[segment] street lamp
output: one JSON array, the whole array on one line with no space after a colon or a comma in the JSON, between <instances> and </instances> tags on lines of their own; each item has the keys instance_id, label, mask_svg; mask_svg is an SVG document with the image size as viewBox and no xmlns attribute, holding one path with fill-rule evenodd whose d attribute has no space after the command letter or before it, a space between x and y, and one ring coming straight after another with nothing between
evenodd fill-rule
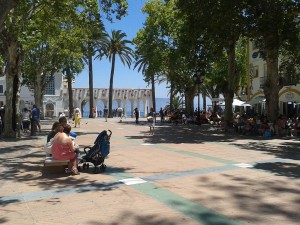
<instances>
[{"instance_id":1,"label":"street lamp","mask_svg":"<svg viewBox=\"0 0 300 225\"><path fill-rule=\"evenodd\" d=\"M181 99L182 103L181 101L182 105L182 112L184 108L184 94L182 92L181 97Z\"/></svg>"},{"instance_id":2,"label":"street lamp","mask_svg":"<svg viewBox=\"0 0 300 225\"><path fill-rule=\"evenodd\" d=\"M198 111L197 120L198 118L200 123L200 86L203 82L204 80L204 76L205 78L204 74L198 71L198 72L195 73L192 78L193 78L194 82L197 86L198 103Z\"/></svg>"}]
</instances>

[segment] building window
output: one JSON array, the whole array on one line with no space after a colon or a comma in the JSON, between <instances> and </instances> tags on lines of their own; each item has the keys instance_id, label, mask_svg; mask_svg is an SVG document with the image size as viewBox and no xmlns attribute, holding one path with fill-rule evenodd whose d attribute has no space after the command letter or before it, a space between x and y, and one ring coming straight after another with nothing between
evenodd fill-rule
<instances>
[{"instance_id":1,"label":"building window","mask_svg":"<svg viewBox=\"0 0 300 225\"><path fill-rule=\"evenodd\" d=\"M252 50L257 50L258 49L257 44L257 42L256 41L252 41Z\"/></svg>"},{"instance_id":2,"label":"building window","mask_svg":"<svg viewBox=\"0 0 300 225\"><path fill-rule=\"evenodd\" d=\"M267 77L267 64L264 64L264 71L263 76L266 77Z\"/></svg>"},{"instance_id":3,"label":"building window","mask_svg":"<svg viewBox=\"0 0 300 225\"><path fill-rule=\"evenodd\" d=\"M266 77L260 77L260 88L263 89L266 81Z\"/></svg>"},{"instance_id":4,"label":"building window","mask_svg":"<svg viewBox=\"0 0 300 225\"><path fill-rule=\"evenodd\" d=\"M55 95L55 81L54 77L48 76L47 75L46 80L47 84L45 90L45 95Z\"/></svg>"},{"instance_id":5,"label":"building window","mask_svg":"<svg viewBox=\"0 0 300 225\"><path fill-rule=\"evenodd\" d=\"M3 94L3 85L0 85L0 94Z\"/></svg>"},{"instance_id":6,"label":"building window","mask_svg":"<svg viewBox=\"0 0 300 225\"><path fill-rule=\"evenodd\" d=\"M259 66L254 66L253 77L255 78L259 77Z\"/></svg>"}]
</instances>

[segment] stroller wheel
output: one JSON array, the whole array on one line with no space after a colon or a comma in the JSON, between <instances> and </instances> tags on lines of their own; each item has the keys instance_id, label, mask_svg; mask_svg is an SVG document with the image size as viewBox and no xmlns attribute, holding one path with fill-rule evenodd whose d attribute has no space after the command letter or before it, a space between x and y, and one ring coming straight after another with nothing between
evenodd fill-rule
<instances>
[{"instance_id":1,"label":"stroller wheel","mask_svg":"<svg viewBox=\"0 0 300 225\"><path fill-rule=\"evenodd\" d=\"M106 170L106 166L107 165L103 164L102 163L101 168L104 172Z\"/></svg>"},{"instance_id":2,"label":"stroller wheel","mask_svg":"<svg viewBox=\"0 0 300 225\"><path fill-rule=\"evenodd\" d=\"M99 173L99 168L97 167L94 168L94 173L97 174L95 173Z\"/></svg>"}]
</instances>

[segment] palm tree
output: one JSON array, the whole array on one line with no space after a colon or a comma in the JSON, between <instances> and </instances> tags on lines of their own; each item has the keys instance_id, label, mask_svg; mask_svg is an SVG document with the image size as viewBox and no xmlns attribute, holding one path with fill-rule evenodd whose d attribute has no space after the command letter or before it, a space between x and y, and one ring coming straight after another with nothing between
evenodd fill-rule
<instances>
[{"instance_id":1,"label":"palm tree","mask_svg":"<svg viewBox=\"0 0 300 225\"><path fill-rule=\"evenodd\" d=\"M103 40L107 37L107 35L101 22L100 26L99 24L99 29L94 32L96 33L91 33L92 38L91 36L92 41L90 42L85 43L84 48L85 46L85 51L86 53L83 58L84 62L88 65L89 71L89 113L89 118L92 118L93 116L92 108L94 107L94 101L93 82L93 56L95 55L96 51L100 50L95 48L99 47L102 48L102 44ZM103 54L103 52L99 52L99 55L97 56L101 61Z\"/></svg>"},{"instance_id":2,"label":"palm tree","mask_svg":"<svg viewBox=\"0 0 300 225\"><path fill-rule=\"evenodd\" d=\"M104 51L107 57L111 63L110 85L109 88L109 117L113 116L112 110L112 106L113 84L114 74L115 64L115 60L117 54L124 65L127 64L129 68L130 68L132 61L133 56L134 58L133 50L127 45L132 43L131 41L124 39L127 35L123 32L120 30L113 30L111 36L107 34L107 37L103 42Z\"/></svg>"}]
</instances>

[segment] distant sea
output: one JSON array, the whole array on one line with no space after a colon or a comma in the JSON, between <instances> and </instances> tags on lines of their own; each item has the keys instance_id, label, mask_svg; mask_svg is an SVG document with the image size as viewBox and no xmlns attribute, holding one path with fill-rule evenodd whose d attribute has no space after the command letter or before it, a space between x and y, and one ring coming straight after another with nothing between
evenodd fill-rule
<instances>
[{"instance_id":1,"label":"distant sea","mask_svg":"<svg viewBox=\"0 0 300 225\"><path fill-rule=\"evenodd\" d=\"M163 108L167 105L169 105L169 101L170 102L168 98L156 98L156 108L157 112L161 109L159 108ZM139 108L140 114L141 118L142 117L145 115L143 102L139 105L141 106L137 106L137 104L135 101L134 108L137 107ZM89 105L88 103L84 106L83 111L83 117L88 117L89 115ZM126 116L129 117L132 115L130 103L128 100L126 107ZM97 106L97 110L100 111L101 109L103 115L104 106L103 102L99 102ZM113 103L113 109L119 108L118 107L117 103L115 100ZM125 106L121 105L122 108L125 108L123 107Z\"/></svg>"},{"instance_id":2,"label":"distant sea","mask_svg":"<svg viewBox=\"0 0 300 225\"><path fill-rule=\"evenodd\" d=\"M166 106L170 104L169 98L156 98L156 111L159 112L160 108L164 108ZM140 111L140 116L142 117L145 115L143 103L140 104L140 106L137 106L137 105L136 101L133 108L138 107L139 111ZM83 111L83 117L89 117L89 105L88 103L84 106ZM126 116L129 117L132 115L130 103L128 100L126 107ZM104 106L103 102L99 102L97 106L97 110L100 111L101 109L103 115ZM197 97L195 97L194 102L194 108L196 111L198 104ZM118 107L117 103L115 100L113 103L113 109L117 109ZM208 97L207 99L207 109L210 105L211 107L211 101ZM203 109L202 99L201 97L200 104L200 110ZM121 105L122 108L125 108L123 107L125 106ZM151 110L149 109L148 109L149 111Z\"/></svg>"}]
</instances>

